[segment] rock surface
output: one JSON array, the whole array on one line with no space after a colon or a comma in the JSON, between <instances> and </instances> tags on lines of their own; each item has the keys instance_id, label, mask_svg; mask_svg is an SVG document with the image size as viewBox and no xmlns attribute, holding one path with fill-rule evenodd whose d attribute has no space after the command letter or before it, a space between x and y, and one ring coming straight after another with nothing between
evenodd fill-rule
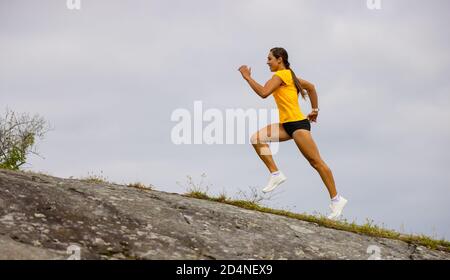
<instances>
[{"instance_id":1,"label":"rock surface","mask_svg":"<svg viewBox=\"0 0 450 280\"><path fill-rule=\"evenodd\" d=\"M0 169L0 259L186 259L366 259L378 256L382 259L450 259L450 253L408 244L401 241L372 237L321 227L316 224L276 215L252 211L221 203L184 197L180 195L151 190L145 190L115 184L93 183L72 179L66 179L37 174Z\"/></svg>"}]
</instances>

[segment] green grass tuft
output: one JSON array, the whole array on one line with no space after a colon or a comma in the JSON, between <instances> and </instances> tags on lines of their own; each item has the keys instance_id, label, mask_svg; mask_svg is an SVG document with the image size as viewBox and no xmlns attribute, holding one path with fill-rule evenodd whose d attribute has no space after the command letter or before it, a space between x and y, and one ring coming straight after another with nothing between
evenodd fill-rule
<instances>
[{"instance_id":1,"label":"green grass tuft","mask_svg":"<svg viewBox=\"0 0 450 280\"><path fill-rule=\"evenodd\" d=\"M103 176L103 172L102 170L100 175L98 175L91 173L88 172L88 175L89 176L80 178L79 180L84 182L98 184L112 184L112 182L109 182L107 178Z\"/></svg>"},{"instance_id":2,"label":"green grass tuft","mask_svg":"<svg viewBox=\"0 0 450 280\"><path fill-rule=\"evenodd\" d=\"M399 233L393 230L386 229L380 226L376 225L373 221L369 220L363 225L357 225L354 221L350 223L346 220L340 221L331 220L322 215L313 216L313 215L294 213L289 211L274 209L263 206L257 202L244 200L235 200L228 198L223 194L221 194L217 197L209 196L206 192L195 189L197 190L188 192L183 196L233 205L241 208L288 217L317 224L324 227L356 233L374 237L385 238L404 241L410 244L421 245L431 249L437 249L450 252L450 242L444 239L436 240L424 235L408 235Z\"/></svg>"},{"instance_id":3,"label":"green grass tuft","mask_svg":"<svg viewBox=\"0 0 450 280\"><path fill-rule=\"evenodd\" d=\"M127 184L127 187L134 188L142 190L152 190L154 189L153 185L148 186L144 184L139 182L137 182L133 183Z\"/></svg>"}]
</instances>

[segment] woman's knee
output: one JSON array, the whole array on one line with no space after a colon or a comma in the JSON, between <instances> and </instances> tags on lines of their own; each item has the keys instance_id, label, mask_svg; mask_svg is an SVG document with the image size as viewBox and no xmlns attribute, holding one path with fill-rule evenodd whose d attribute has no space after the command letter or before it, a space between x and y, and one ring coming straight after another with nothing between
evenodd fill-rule
<instances>
[{"instance_id":1,"label":"woman's knee","mask_svg":"<svg viewBox=\"0 0 450 280\"><path fill-rule=\"evenodd\" d=\"M262 144L266 143L266 139L263 137L261 137L261 135L257 133L256 133L252 135L250 139L251 143L251 144L255 145L256 144Z\"/></svg>"},{"instance_id":2,"label":"woman's knee","mask_svg":"<svg viewBox=\"0 0 450 280\"><path fill-rule=\"evenodd\" d=\"M328 167L324 161L322 159L318 158L313 158L309 159L309 161L310 165L315 169L328 169Z\"/></svg>"},{"instance_id":3,"label":"woman's knee","mask_svg":"<svg viewBox=\"0 0 450 280\"><path fill-rule=\"evenodd\" d=\"M250 139L250 143L254 145L257 144L258 144L258 138L257 134L253 134Z\"/></svg>"}]
</instances>

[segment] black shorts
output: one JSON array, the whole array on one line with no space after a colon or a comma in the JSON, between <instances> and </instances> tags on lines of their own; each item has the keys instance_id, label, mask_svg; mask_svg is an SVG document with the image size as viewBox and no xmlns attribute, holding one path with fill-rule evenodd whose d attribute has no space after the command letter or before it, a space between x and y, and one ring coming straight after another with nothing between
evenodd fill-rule
<instances>
[{"instance_id":1,"label":"black shorts","mask_svg":"<svg viewBox=\"0 0 450 280\"><path fill-rule=\"evenodd\" d=\"M293 134L297 129L305 129L309 131L311 130L311 126L309 120L307 119L305 119L303 120L291 122L282 123L283 126L286 131L289 135L291 138Z\"/></svg>"}]
</instances>

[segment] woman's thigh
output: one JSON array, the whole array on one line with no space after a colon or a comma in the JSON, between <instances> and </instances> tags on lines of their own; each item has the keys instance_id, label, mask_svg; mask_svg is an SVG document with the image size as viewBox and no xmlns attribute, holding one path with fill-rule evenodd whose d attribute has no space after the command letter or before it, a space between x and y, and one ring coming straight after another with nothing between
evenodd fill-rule
<instances>
[{"instance_id":1,"label":"woman's thigh","mask_svg":"<svg viewBox=\"0 0 450 280\"><path fill-rule=\"evenodd\" d=\"M268 125L252 135L251 139L251 143L254 144L264 142L262 143L273 142L281 142L286 141L292 139L285 130L281 123L274 123Z\"/></svg>"},{"instance_id":2,"label":"woman's thigh","mask_svg":"<svg viewBox=\"0 0 450 280\"><path fill-rule=\"evenodd\" d=\"M314 140L313 139L310 131L302 129L298 129L300 130L296 130L293 134L294 141L301 152L307 160L311 163L318 163L322 160L317 146Z\"/></svg>"}]
</instances>

